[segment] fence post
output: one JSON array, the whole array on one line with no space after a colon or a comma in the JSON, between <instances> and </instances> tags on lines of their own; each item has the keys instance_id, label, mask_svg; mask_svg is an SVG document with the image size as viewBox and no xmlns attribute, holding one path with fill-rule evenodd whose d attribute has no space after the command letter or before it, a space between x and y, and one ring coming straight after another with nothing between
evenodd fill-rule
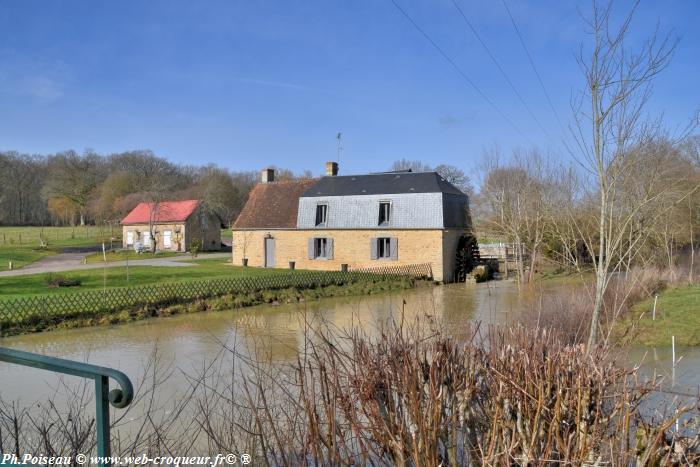
<instances>
[{"instance_id":1,"label":"fence post","mask_svg":"<svg viewBox=\"0 0 700 467\"><path fill-rule=\"evenodd\" d=\"M111 456L109 433L110 429L108 397L109 387L107 376L102 375L95 378L96 418L97 440L97 453L98 457L106 457ZM102 465L109 465L109 462L103 462Z\"/></svg>"}]
</instances>

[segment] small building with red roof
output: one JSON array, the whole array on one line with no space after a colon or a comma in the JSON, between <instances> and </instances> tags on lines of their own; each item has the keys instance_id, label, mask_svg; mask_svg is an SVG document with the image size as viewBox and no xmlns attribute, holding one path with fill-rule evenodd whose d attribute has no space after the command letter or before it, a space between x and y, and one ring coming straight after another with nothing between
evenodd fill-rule
<instances>
[{"instance_id":1,"label":"small building with red roof","mask_svg":"<svg viewBox=\"0 0 700 467\"><path fill-rule=\"evenodd\" d=\"M208 212L204 209L200 200L184 200L182 201L142 202L133 209L121 222L123 229L123 247L149 250L186 252L194 242L198 242L200 251L221 250L221 220L214 214Z\"/></svg>"}]
</instances>

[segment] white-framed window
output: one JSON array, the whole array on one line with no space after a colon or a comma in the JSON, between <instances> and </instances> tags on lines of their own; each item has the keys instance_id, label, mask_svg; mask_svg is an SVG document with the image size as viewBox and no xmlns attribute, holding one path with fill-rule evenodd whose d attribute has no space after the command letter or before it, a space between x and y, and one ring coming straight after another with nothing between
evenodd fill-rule
<instances>
[{"instance_id":1,"label":"white-framed window","mask_svg":"<svg viewBox=\"0 0 700 467\"><path fill-rule=\"evenodd\" d=\"M134 232L132 231L128 231L127 234L126 242L127 246L132 246L134 243Z\"/></svg>"},{"instance_id":2,"label":"white-framed window","mask_svg":"<svg viewBox=\"0 0 700 467\"><path fill-rule=\"evenodd\" d=\"M391 202L387 201L380 201L379 206L378 226L385 226L389 224L391 215Z\"/></svg>"},{"instance_id":3,"label":"white-framed window","mask_svg":"<svg viewBox=\"0 0 700 467\"><path fill-rule=\"evenodd\" d=\"M170 230L165 230L163 233L163 245L165 249L171 249L172 247L172 231Z\"/></svg>"},{"instance_id":4,"label":"white-framed window","mask_svg":"<svg viewBox=\"0 0 700 467\"><path fill-rule=\"evenodd\" d=\"M326 237L315 237L309 239L308 248L308 259L333 259L333 239Z\"/></svg>"},{"instance_id":5,"label":"white-framed window","mask_svg":"<svg viewBox=\"0 0 700 467\"><path fill-rule=\"evenodd\" d=\"M151 233L147 231L143 233L143 242L144 246L150 246L151 244Z\"/></svg>"},{"instance_id":6,"label":"white-framed window","mask_svg":"<svg viewBox=\"0 0 700 467\"><path fill-rule=\"evenodd\" d=\"M328 204L318 204L316 207L316 211L315 224L317 227L321 226L325 226L327 222L328 208Z\"/></svg>"}]
</instances>

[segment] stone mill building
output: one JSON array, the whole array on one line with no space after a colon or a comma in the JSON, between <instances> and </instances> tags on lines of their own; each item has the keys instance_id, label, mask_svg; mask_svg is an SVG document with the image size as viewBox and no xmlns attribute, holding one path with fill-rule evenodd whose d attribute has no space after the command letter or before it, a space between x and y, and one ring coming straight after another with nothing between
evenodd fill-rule
<instances>
[{"instance_id":1,"label":"stone mill building","mask_svg":"<svg viewBox=\"0 0 700 467\"><path fill-rule=\"evenodd\" d=\"M335 270L430 263L434 280L450 282L459 276L460 256L472 234L468 197L436 172L401 171L338 176L338 164L329 161L326 165L326 175L318 179L286 181L275 181L274 169L263 169L261 181L253 189L245 206L233 225L233 265L321 270Z\"/></svg>"}]
</instances>

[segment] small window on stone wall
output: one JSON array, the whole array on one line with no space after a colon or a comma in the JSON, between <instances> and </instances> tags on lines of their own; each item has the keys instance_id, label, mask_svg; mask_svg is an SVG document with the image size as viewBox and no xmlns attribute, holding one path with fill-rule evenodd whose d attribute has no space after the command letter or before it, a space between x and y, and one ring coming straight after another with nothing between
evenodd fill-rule
<instances>
[{"instance_id":1,"label":"small window on stone wall","mask_svg":"<svg viewBox=\"0 0 700 467\"><path fill-rule=\"evenodd\" d=\"M308 259L333 259L333 239L325 237L317 237L309 239L308 248Z\"/></svg>"},{"instance_id":2,"label":"small window on stone wall","mask_svg":"<svg viewBox=\"0 0 700 467\"><path fill-rule=\"evenodd\" d=\"M371 249L371 259L376 260L380 259L393 260L398 260L398 239L395 237L379 237L371 239L370 247Z\"/></svg>"}]
</instances>

